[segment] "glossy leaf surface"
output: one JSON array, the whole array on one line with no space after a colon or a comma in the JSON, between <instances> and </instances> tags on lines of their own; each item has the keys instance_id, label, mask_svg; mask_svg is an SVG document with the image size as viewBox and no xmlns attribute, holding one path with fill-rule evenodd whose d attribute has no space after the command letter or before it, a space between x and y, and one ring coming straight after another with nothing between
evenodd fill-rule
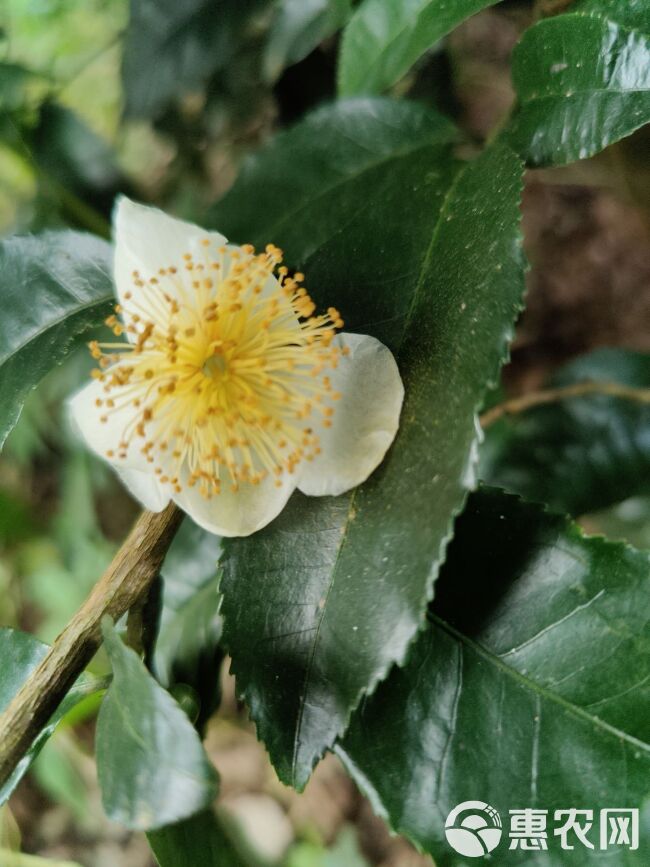
<instances>
[{"instance_id":1,"label":"glossy leaf surface","mask_svg":"<svg viewBox=\"0 0 650 867\"><path fill-rule=\"evenodd\" d=\"M642 846L635 853L621 847L599 852L598 811L603 808L640 808L643 820L650 764L650 649L647 638L650 621L646 601L650 586L650 555L598 538L586 538L568 520L490 488L474 494L458 524L438 586L430 622L412 648L406 667L393 673L361 707L338 751L378 811L388 816L391 826L433 855L439 866L466 864L445 842L444 823L451 808L466 800L485 800L499 811L505 828L504 839L492 856L499 865L586 864L592 853L573 838L574 851L563 851L552 831L554 809L593 808L597 822L590 836L595 843L599 864L644 865L648 855L647 827L641 831ZM508 849L509 809L549 809L549 853L534 861L532 852Z\"/></svg>"},{"instance_id":2,"label":"glossy leaf surface","mask_svg":"<svg viewBox=\"0 0 650 867\"><path fill-rule=\"evenodd\" d=\"M3 312L0 318L0 448L17 420L27 395L54 366L64 360L77 337L100 323L109 309L108 301L112 296L111 249L109 244L93 236L70 231L44 233L39 236L16 237L0 242L0 295Z\"/></svg>"},{"instance_id":3,"label":"glossy leaf surface","mask_svg":"<svg viewBox=\"0 0 650 867\"><path fill-rule=\"evenodd\" d=\"M506 137L528 162L535 165L561 164L588 157L632 132L650 120L650 6L644 2L621 0L587 0L573 5L565 14L540 21L525 32L513 55L513 78L520 106L505 133Z\"/></svg>"},{"instance_id":4,"label":"glossy leaf surface","mask_svg":"<svg viewBox=\"0 0 650 867\"><path fill-rule=\"evenodd\" d=\"M365 93L380 93L402 77L421 55L464 20L482 9L495 4L499 0L363 0L344 32L341 50L339 73L339 93L344 96Z\"/></svg>"},{"instance_id":5,"label":"glossy leaf surface","mask_svg":"<svg viewBox=\"0 0 650 867\"><path fill-rule=\"evenodd\" d=\"M618 24L631 28L647 32L650 20L650 14L647 3L643 0L573 0L569 10L570 13L579 13L591 15L600 15L604 13Z\"/></svg>"},{"instance_id":6,"label":"glossy leaf surface","mask_svg":"<svg viewBox=\"0 0 650 867\"><path fill-rule=\"evenodd\" d=\"M113 669L113 680L102 704L97 724L96 747L98 772L104 808L109 818L131 829L143 830L154 829L183 819L201 810L213 801L217 788L217 776L206 755L197 733L185 714L171 696L152 678L135 652L124 645L108 620L104 622L104 645Z\"/></svg>"},{"instance_id":7,"label":"glossy leaf surface","mask_svg":"<svg viewBox=\"0 0 650 867\"><path fill-rule=\"evenodd\" d=\"M431 226L418 227L412 218L400 232L397 216L405 216L407 201L396 198L390 175L392 168L399 168L408 184L409 198L421 211L436 191L438 203L456 170L449 151L460 135L447 119L416 104L380 98L360 98L340 101L313 112L295 126L274 136L260 151L244 160L235 186L210 210L205 222L237 243L249 242L261 247L272 241L281 245L290 266L297 267L316 259L331 258L336 251L336 241L341 246L354 281L348 278L342 286L315 286L312 274L308 274L310 290L316 297L320 288L323 304L333 292L346 301L346 330L352 324L358 328L368 318L355 306L355 320L351 320L352 289L368 270L369 253L379 254L390 237L405 248L402 256L420 260ZM388 207L397 209L388 230L379 231L386 218L374 219L365 197L369 189ZM383 263L384 279L398 281L401 273L400 263L389 258ZM378 242L361 257L354 254L362 235L368 249L373 232ZM358 297L358 304L369 305L373 315L379 300ZM430 178L422 178L423 161L430 166ZM414 161L412 176L407 176L405 166L410 161ZM399 309L402 317L408 301L408 292ZM386 310L394 315L399 298ZM435 199L431 207L434 219L437 212ZM360 287L372 285L367 277Z\"/></svg>"},{"instance_id":8,"label":"glossy leaf surface","mask_svg":"<svg viewBox=\"0 0 650 867\"><path fill-rule=\"evenodd\" d=\"M481 477L487 482L577 516L606 507L631 497L650 494L650 402L602 394L591 394L542 405L503 419L487 430L482 450ZM650 393L650 356L625 350L606 349L598 350L567 365L549 383L549 387L560 387L583 382L618 384Z\"/></svg>"},{"instance_id":9,"label":"glossy leaf surface","mask_svg":"<svg viewBox=\"0 0 650 867\"><path fill-rule=\"evenodd\" d=\"M522 168L511 150L496 148L457 172L449 154L449 129L414 106L369 99L323 110L267 150L246 171L219 211L226 234L246 219L254 238L273 239L288 251L290 264L301 266L314 297L342 309L348 330L374 334L395 351L407 391L399 434L384 463L365 484L340 498L306 498L296 494L278 519L254 537L223 543L224 640L231 653L237 681L281 779L301 788L321 753L345 727L351 709L405 653L421 623L454 518L474 480L475 414L488 382L496 377L520 302L522 285L518 207ZM273 195L283 176L289 180L286 199L268 212L259 198ZM430 131L431 141L414 147L411 127Z\"/></svg>"},{"instance_id":10,"label":"glossy leaf surface","mask_svg":"<svg viewBox=\"0 0 650 867\"><path fill-rule=\"evenodd\" d=\"M32 671L46 654L49 647L28 634L9 628L0 628L0 712L4 710ZM40 733L7 782L0 789L0 804L4 803L10 796L61 720L73 707L86 697L104 686L104 681L86 676L82 676L69 692L46 726Z\"/></svg>"}]
</instances>

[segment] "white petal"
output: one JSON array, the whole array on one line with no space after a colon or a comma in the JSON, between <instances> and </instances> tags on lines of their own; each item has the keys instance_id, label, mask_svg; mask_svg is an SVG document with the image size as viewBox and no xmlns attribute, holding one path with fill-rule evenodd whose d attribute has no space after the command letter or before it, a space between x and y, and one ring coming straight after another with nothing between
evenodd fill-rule
<instances>
[{"instance_id":1,"label":"white petal","mask_svg":"<svg viewBox=\"0 0 650 867\"><path fill-rule=\"evenodd\" d=\"M170 496L167 489L162 486L152 472L143 472L125 468L113 462L113 466L122 482L134 498L139 501L146 509L155 512L162 511L170 501Z\"/></svg>"},{"instance_id":2,"label":"white petal","mask_svg":"<svg viewBox=\"0 0 650 867\"><path fill-rule=\"evenodd\" d=\"M192 278L184 269L184 255L190 253L196 262L204 262L206 255L213 259L221 259L223 272L227 274L232 260L229 253L241 249L236 245L227 243L226 238L218 232L208 231L194 224L174 218L155 208L136 203L123 196L118 199L113 218L113 231L115 247L114 275L118 300L126 312L142 314L143 310L152 319L159 319L164 306L159 304L156 312L154 300L156 294L134 285L133 272L138 270L144 280L157 276L159 269L174 266L178 268L177 279L164 281L164 292L180 301L184 301L178 287L184 285L188 290L184 298L193 296ZM279 302L289 315L283 322L284 327L300 327L289 301L280 293ZM275 276L270 275L258 297L262 299L278 292L279 284ZM132 333L126 332L127 339L133 343L136 338ZM129 302L124 295L129 291L134 298ZM226 250L223 256L217 251L225 246ZM211 242L207 248L203 242L207 240Z\"/></svg>"},{"instance_id":3,"label":"white petal","mask_svg":"<svg viewBox=\"0 0 650 867\"><path fill-rule=\"evenodd\" d=\"M68 400L68 411L72 427L90 448L111 465L131 494L148 509L152 511L160 511L169 503L170 496L157 480L155 475L140 450L133 446L128 450L126 459L109 458L107 454L109 450L117 453L117 445L120 441L126 424L131 416L133 410L113 410L107 423L101 423L100 417L104 411L95 405L95 399L105 397L100 381L94 380L79 391Z\"/></svg>"},{"instance_id":4,"label":"white petal","mask_svg":"<svg viewBox=\"0 0 650 867\"><path fill-rule=\"evenodd\" d=\"M108 451L118 452L118 445L124 438L124 433L134 416L134 408L128 404L121 408L112 408L108 414L105 407L97 407L95 401L99 399L105 400L106 394L103 390L103 384L98 380L92 380L91 383L81 389L68 400L68 409L72 425L91 450L110 462L124 468L133 469L149 473L150 467L136 442L131 443L126 458L112 460L107 456ZM103 424L99 418L107 412L107 421Z\"/></svg>"},{"instance_id":5,"label":"white petal","mask_svg":"<svg viewBox=\"0 0 650 867\"><path fill-rule=\"evenodd\" d=\"M316 496L341 494L366 480L382 460L397 432L404 391L395 359L389 350L376 339L368 336L344 333L335 338L350 349L349 355L343 357L331 375L332 387L343 395L336 405L331 427L319 431L322 452L313 461L305 463L299 477L298 487L303 493Z\"/></svg>"},{"instance_id":6,"label":"white petal","mask_svg":"<svg viewBox=\"0 0 650 867\"><path fill-rule=\"evenodd\" d=\"M222 492L209 499L202 498L197 486L190 488L184 483L182 493L171 495L175 502L199 525L210 532L223 536L248 536L270 523L282 510L295 487L295 477L285 474L281 477L282 487L276 487L275 480L269 477L258 485L242 484L237 492L233 493L227 484L223 485Z\"/></svg>"},{"instance_id":7,"label":"white petal","mask_svg":"<svg viewBox=\"0 0 650 867\"><path fill-rule=\"evenodd\" d=\"M202 229L194 224L171 217L158 209L138 204L125 197L119 197L113 216L113 233L115 244L114 274L118 299L125 308L129 306L123 294L129 290L135 295L137 291L133 284L133 270L139 270L144 280L156 276L161 267L177 266L180 270L184 262L183 255L189 253L201 262L205 252L201 241L209 238L213 251L227 243L225 237L219 233ZM165 284L165 291L173 293L173 284ZM141 297L137 298L146 310L146 301Z\"/></svg>"}]
</instances>

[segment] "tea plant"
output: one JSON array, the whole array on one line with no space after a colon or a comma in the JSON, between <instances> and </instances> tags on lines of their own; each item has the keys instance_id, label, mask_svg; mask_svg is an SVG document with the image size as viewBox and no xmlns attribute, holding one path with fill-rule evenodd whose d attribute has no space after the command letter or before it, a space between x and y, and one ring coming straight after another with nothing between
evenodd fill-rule
<instances>
[{"instance_id":1,"label":"tea plant","mask_svg":"<svg viewBox=\"0 0 650 867\"><path fill-rule=\"evenodd\" d=\"M219 702L218 670L227 652L240 694L281 781L301 791L324 753L334 752L389 826L443 865L466 864L445 839L445 818L458 803L482 799L500 809L641 809L641 844L598 851L601 864L648 864L649 694L649 555L629 545L583 534L574 518L650 492L650 361L641 353L602 350L569 364L542 390L511 401L494 395L525 298L520 203L525 168L559 166L594 155L650 122L650 5L644 0L573 0L532 21L512 54L515 108L480 147L434 106L410 97L404 82L460 23L495 0L348 0L160 3L132 0L122 68L126 115L174 129L184 97L210 82L206 114L240 98L245 66L253 56L262 90L339 31L335 97L287 124L246 155L233 186L217 202L180 208L201 230L142 211L116 227L117 264L104 218L119 191L135 195L118 170L107 175L100 213L86 207L84 165L52 168L63 228L7 238L0 245L0 443L13 430L29 393L84 340L99 361L96 398L121 422L109 449L91 402L74 411L86 441L119 466L121 431L143 430L144 456L122 473L132 493L148 507L90 597L51 648L19 630L0 630L0 773L5 801L66 712L88 694L104 692L97 723L96 757L105 812L124 827L145 831L161 867L244 863L211 810L219 782L200 739ZM16 148L38 160L37 124L73 122L49 91L36 91L37 127L25 108L31 71L6 63L0 67L0 117ZM235 379L234 346L273 334L290 301L295 329L254 356L264 385L240 385L238 405L223 372ZM498 864L585 864L585 849L561 850L499 848ZM366 335L375 355L353 378L335 331ZM219 395L203 414L181 368L194 352L204 352L194 366ZM176 272L203 265L192 235L204 239L219 278ZM321 376L325 365L335 382L321 393L296 382L296 370ZM83 672L102 642L113 672L107 680ZM262 285L277 266L283 292L266 299ZM197 331L218 320L209 349L197 349ZM285 406L308 426L299 443ZM155 475L160 447L176 462ZM206 293L187 322L190 292ZM287 438L297 443L289 458L276 458ZM331 437L325 403L336 394ZM115 626L128 613L126 641ZM125 293L126 278L145 289ZM265 489L263 509L251 491ZM74 142L91 133L75 126Z\"/></svg>"}]
</instances>

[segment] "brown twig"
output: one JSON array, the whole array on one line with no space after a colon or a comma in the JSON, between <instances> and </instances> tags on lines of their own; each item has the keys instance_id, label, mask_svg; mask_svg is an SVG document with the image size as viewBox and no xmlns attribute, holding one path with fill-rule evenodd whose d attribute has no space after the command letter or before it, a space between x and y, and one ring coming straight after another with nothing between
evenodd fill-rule
<instances>
[{"instance_id":1,"label":"brown twig","mask_svg":"<svg viewBox=\"0 0 650 867\"><path fill-rule=\"evenodd\" d=\"M533 18L535 22L541 18L551 17L567 11L575 0L537 0L533 10Z\"/></svg>"},{"instance_id":2,"label":"brown twig","mask_svg":"<svg viewBox=\"0 0 650 867\"><path fill-rule=\"evenodd\" d=\"M0 716L0 787L8 780L18 763L57 708L63 698L90 660L101 642L100 624L103 617L108 614L116 620L142 599L158 574L161 564L182 519L182 512L171 503L164 511L157 513L145 511L139 518L128 537L86 601L58 637L49 651Z\"/></svg>"},{"instance_id":3,"label":"brown twig","mask_svg":"<svg viewBox=\"0 0 650 867\"><path fill-rule=\"evenodd\" d=\"M603 395L632 400L641 403L650 403L650 389L644 389L627 386L613 382L583 382L560 387L545 389L508 400L484 412L480 417L480 424L484 430L506 415L518 414L536 406L560 401L564 399L592 395Z\"/></svg>"}]
</instances>

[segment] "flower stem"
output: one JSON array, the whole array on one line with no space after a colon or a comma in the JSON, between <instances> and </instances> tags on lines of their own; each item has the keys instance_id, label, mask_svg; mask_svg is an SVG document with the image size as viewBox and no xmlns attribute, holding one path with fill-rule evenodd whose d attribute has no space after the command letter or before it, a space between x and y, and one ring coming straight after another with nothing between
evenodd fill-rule
<instances>
[{"instance_id":1,"label":"flower stem","mask_svg":"<svg viewBox=\"0 0 650 867\"><path fill-rule=\"evenodd\" d=\"M597 382L589 381L552 388L544 389L505 401L484 412L479 418L481 426L484 430L504 416L518 414L540 405L557 402L567 399L592 395L601 395L650 404L650 389L626 386L615 382Z\"/></svg>"},{"instance_id":2,"label":"flower stem","mask_svg":"<svg viewBox=\"0 0 650 867\"><path fill-rule=\"evenodd\" d=\"M107 614L117 620L144 597L159 573L160 566L184 515L174 504L159 513L143 512L110 565L93 589L89 597L74 616L0 716L0 787L8 780L18 763L30 747L101 643L100 621Z\"/></svg>"}]
</instances>

